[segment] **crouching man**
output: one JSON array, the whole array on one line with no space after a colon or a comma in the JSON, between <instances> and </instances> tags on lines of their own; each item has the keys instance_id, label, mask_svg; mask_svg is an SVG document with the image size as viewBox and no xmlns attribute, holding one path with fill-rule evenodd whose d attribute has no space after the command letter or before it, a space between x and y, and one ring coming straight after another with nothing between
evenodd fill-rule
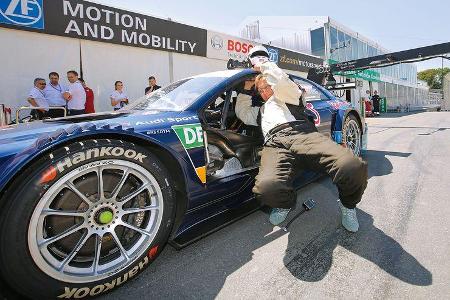
<instances>
[{"instance_id":1,"label":"crouching man","mask_svg":"<svg viewBox=\"0 0 450 300\"><path fill-rule=\"evenodd\" d=\"M260 168L253 191L258 199L264 204L273 208L269 220L274 225L278 225L284 221L296 201L296 193L292 185L293 175L303 169L307 169L328 174L337 186L339 191L342 223L345 229L351 232L357 232L359 228L355 207L360 201L367 184L367 164L349 150L340 146L324 135L320 134L304 112L304 106L302 92L296 84L280 69L275 64L268 61L269 56L265 47L254 47L249 56L255 70L262 73L255 78L255 87L265 103L261 108L249 106L249 101L238 101L236 108L236 115L248 125L260 125L265 138L265 143L262 151Z\"/></svg>"}]
</instances>

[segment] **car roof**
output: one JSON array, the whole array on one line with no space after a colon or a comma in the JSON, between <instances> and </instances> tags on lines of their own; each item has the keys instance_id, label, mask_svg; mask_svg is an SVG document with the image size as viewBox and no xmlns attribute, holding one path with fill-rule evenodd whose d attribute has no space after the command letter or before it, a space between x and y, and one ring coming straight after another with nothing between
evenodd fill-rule
<instances>
[{"instance_id":1,"label":"car roof","mask_svg":"<svg viewBox=\"0 0 450 300\"><path fill-rule=\"evenodd\" d=\"M217 77L228 78L240 73L244 71L243 69L236 69L232 70L228 70L218 71L214 72L206 73L201 74L190 77L191 78L210 77Z\"/></svg>"}]
</instances>

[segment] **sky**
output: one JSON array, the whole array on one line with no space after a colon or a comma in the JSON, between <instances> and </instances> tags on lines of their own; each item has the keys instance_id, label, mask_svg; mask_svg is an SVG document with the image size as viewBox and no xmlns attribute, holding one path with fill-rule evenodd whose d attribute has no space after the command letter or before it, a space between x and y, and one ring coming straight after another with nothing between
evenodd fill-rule
<instances>
[{"instance_id":1,"label":"sky","mask_svg":"<svg viewBox=\"0 0 450 300\"><path fill-rule=\"evenodd\" d=\"M275 1L233 0L218 1L194 0L186 1L176 0L92 0L96 2L162 18L170 18L175 21L211 30L237 35L240 23L248 16L329 16L345 26L376 42L388 50L397 51L446 42L450 42L450 1L440 0L429 0L425 1L411 0L378 0L374 1L354 0L315 0L279 0ZM418 70L441 67L441 59L434 59L429 61L418 64ZM444 67L450 67L450 61L444 59Z\"/></svg>"}]
</instances>

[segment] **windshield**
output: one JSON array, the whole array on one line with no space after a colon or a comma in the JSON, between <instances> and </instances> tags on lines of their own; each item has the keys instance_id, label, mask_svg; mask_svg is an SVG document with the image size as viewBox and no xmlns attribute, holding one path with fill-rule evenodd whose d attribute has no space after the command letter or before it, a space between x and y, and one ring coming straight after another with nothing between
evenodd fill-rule
<instances>
[{"instance_id":1,"label":"windshield","mask_svg":"<svg viewBox=\"0 0 450 300\"><path fill-rule=\"evenodd\" d=\"M129 105L123 108L123 110L153 110L176 111L182 111L189 107L192 104L202 95L223 80L226 77L195 77L178 81L145 96L133 102Z\"/></svg>"}]
</instances>

